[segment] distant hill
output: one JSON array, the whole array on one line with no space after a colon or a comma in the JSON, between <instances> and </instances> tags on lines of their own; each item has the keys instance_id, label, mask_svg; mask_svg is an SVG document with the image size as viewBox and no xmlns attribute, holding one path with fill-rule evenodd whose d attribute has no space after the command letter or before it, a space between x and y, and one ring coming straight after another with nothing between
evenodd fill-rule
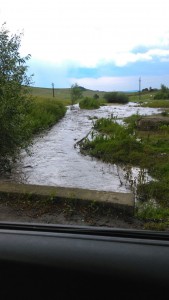
<instances>
[{"instance_id":1,"label":"distant hill","mask_svg":"<svg viewBox=\"0 0 169 300\"><path fill-rule=\"evenodd\" d=\"M35 87L30 87L30 90L33 96L40 97L44 97L53 98L53 91L51 86L51 88ZM69 88L55 88L54 91L54 95L56 99L61 100L65 100L70 101L70 94L71 89ZM99 96L99 98L103 98L105 92L97 91L93 91L85 88L81 86L80 87L82 91L84 96L87 97L92 97L97 93Z\"/></svg>"},{"instance_id":2,"label":"distant hill","mask_svg":"<svg viewBox=\"0 0 169 300\"><path fill-rule=\"evenodd\" d=\"M83 91L86 91L87 89L81 86L78 87Z\"/></svg>"}]
</instances>

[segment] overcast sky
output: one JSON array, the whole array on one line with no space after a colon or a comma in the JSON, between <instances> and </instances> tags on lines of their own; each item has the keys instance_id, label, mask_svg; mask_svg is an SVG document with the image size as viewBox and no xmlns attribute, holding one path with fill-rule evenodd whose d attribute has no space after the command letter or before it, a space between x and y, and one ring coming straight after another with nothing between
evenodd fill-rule
<instances>
[{"instance_id":1,"label":"overcast sky","mask_svg":"<svg viewBox=\"0 0 169 300\"><path fill-rule=\"evenodd\" d=\"M84 87L96 90L138 90L139 80L141 76L141 87L160 87L161 83L165 84L169 87L169 0L36 0L32 1L20 0L1 0L0 7L0 24L6 22L9 30L14 33L24 31L24 36L22 40L21 54L24 55L30 53L32 57L29 63L30 67L29 72L34 74L34 78L35 86L50 87L52 82L58 87L70 87L72 83L76 82Z\"/></svg>"}]
</instances>

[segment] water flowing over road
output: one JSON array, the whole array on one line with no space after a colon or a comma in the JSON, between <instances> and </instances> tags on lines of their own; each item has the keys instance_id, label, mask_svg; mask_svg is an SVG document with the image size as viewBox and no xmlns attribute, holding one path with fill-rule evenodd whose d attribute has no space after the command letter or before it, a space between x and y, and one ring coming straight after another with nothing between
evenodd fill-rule
<instances>
[{"instance_id":1,"label":"water flowing over road","mask_svg":"<svg viewBox=\"0 0 169 300\"><path fill-rule=\"evenodd\" d=\"M144 115L150 115L157 112L157 109L139 107L135 104L129 103L126 105L121 105L103 106L96 110L79 110L78 104L73 111L68 107L67 113L63 119L51 129L43 134L33 139L33 144L30 148L31 153L30 157L24 150L21 154L20 162L17 163L15 171L12 176L13 180L26 183L33 184L58 186L83 188L95 190L125 192L129 192L129 186L125 179L125 174L121 168L115 165L108 164L87 156L82 155L77 147L75 147L76 143L87 135L90 131L92 127L94 117L100 118L105 117L117 116L119 118L127 117L133 114L138 113Z\"/></svg>"}]
</instances>

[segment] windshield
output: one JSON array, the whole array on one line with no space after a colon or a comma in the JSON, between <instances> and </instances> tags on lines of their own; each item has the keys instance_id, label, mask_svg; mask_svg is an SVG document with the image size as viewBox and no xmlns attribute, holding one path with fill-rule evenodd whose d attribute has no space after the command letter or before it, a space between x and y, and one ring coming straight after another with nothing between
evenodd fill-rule
<instances>
[{"instance_id":1,"label":"windshield","mask_svg":"<svg viewBox=\"0 0 169 300\"><path fill-rule=\"evenodd\" d=\"M1 22L0 37L0 124L1 128L0 139L0 221L101 226L116 228L126 228L160 230L167 230L169 217L169 78L168 70L169 58L169 37L168 0L153 1L91 0L56 0L28 2L19 0L13 2L6 0L1 2L0 17Z\"/></svg>"}]
</instances>

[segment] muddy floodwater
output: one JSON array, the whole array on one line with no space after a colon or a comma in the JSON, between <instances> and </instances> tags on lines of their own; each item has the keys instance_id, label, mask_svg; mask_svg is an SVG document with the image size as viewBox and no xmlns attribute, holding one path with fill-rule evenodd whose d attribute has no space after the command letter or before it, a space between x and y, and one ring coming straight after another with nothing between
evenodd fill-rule
<instances>
[{"instance_id":1,"label":"muddy floodwater","mask_svg":"<svg viewBox=\"0 0 169 300\"><path fill-rule=\"evenodd\" d=\"M65 117L48 131L34 138L32 147L30 146L30 155L23 151L21 154L20 160L16 165L15 170L12 175L12 180L25 183L33 184L81 188L106 191L128 192L130 188L128 183L125 178L125 172L118 166L102 162L94 158L82 155L76 145L76 143L87 135L91 130L93 123L93 118L109 117L114 116L121 118L127 117L133 114L138 113L142 115L150 115L159 112L158 109L144 108L138 107L137 104L129 103L126 105L119 105L103 106L97 110L80 110L77 104L74 110L71 110L69 106Z\"/></svg>"}]
</instances>

